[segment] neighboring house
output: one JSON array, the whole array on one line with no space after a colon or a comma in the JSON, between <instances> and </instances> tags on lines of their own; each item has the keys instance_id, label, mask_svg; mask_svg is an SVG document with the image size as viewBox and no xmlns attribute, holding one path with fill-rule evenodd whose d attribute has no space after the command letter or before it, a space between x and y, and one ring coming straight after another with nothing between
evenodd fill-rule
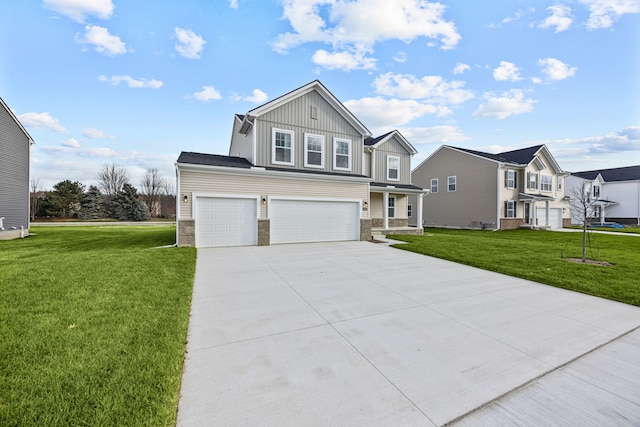
<instances>
[{"instance_id":1,"label":"neighboring house","mask_svg":"<svg viewBox=\"0 0 640 427\"><path fill-rule=\"evenodd\" d=\"M373 140L369 130L317 80L234 118L229 156L186 152L181 153L176 164L178 188L177 225L177 241L180 246L207 247L372 239L372 226L390 232L422 232L421 228L407 228L407 194L425 194L421 189L410 185L410 158L416 151L396 130Z\"/></svg>"},{"instance_id":2,"label":"neighboring house","mask_svg":"<svg viewBox=\"0 0 640 427\"><path fill-rule=\"evenodd\" d=\"M640 225L640 165L634 166L578 172L572 174L567 179L567 193L572 199L571 207L572 215L572 223L577 224L581 223L580 217L576 212L578 204L574 194L579 197L580 191L587 191L590 210L587 214L592 217L592 222L598 223L613 222L634 225Z\"/></svg>"},{"instance_id":3,"label":"neighboring house","mask_svg":"<svg viewBox=\"0 0 640 427\"><path fill-rule=\"evenodd\" d=\"M534 228L561 228L570 222L569 206L564 190L564 179L566 175L544 145L495 154L443 145L412 171L412 182L419 186L423 186L431 191L423 211L423 226L493 229Z\"/></svg>"},{"instance_id":4,"label":"neighboring house","mask_svg":"<svg viewBox=\"0 0 640 427\"><path fill-rule=\"evenodd\" d=\"M0 97L0 240L4 240L28 236L30 221L30 191L29 187L30 173L30 147L34 141L4 101Z\"/></svg>"}]
</instances>

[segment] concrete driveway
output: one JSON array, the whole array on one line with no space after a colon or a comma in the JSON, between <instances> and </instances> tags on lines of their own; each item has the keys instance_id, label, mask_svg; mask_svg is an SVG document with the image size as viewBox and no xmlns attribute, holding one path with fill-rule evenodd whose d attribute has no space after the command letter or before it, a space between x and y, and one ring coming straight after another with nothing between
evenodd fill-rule
<instances>
[{"instance_id":1,"label":"concrete driveway","mask_svg":"<svg viewBox=\"0 0 640 427\"><path fill-rule=\"evenodd\" d=\"M241 425L346 426L441 425L455 422L464 425L640 425L640 329L640 308L559 289L367 242L333 243L211 249L199 249L178 418L178 426Z\"/></svg>"}]
</instances>

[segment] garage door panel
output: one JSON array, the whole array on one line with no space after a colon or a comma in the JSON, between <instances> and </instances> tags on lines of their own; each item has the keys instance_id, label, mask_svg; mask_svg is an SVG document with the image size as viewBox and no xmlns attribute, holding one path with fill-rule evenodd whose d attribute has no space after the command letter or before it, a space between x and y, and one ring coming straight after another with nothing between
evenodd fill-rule
<instances>
[{"instance_id":1,"label":"garage door panel","mask_svg":"<svg viewBox=\"0 0 640 427\"><path fill-rule=\"evenodd\" d=\"M197 247L245 246L257 245L257 201L253 199L214 197L198 197L197 204Z\"/></svg>"},{"instance_id":2,"label":"garage door panel","mask_svg":"<svg viewBox=\"0 0 640 427\"><path fill-rule=\"evenodd\" d=\"M331 201L287 200L272 200L270 208L271 236L271 243L286 243L332 241L359 240L359 202Z\"/></svg>"}]
</instances>

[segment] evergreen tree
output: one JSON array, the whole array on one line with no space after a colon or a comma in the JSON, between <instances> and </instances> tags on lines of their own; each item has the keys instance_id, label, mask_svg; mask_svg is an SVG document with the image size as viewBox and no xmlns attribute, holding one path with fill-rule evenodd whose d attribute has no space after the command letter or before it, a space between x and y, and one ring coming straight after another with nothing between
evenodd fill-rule
<instances>
[{"instance_id":1,"label":"evergreen tree","mask_svg":"<svg viewBox=\"0 0 640 427\"><path fill-rule=\"evenodd\" d=\"M84 185L77 181L73 182L69 180L65 180L54 185L54 190L49 193L49 209L48 213L54 216L65 218L75 217L79 211L84 197Z\"/></svg>"},{"instance_id":2,"label":"evergreen tree","mask_svg":"<svg viewBox=\"0 0 640 427\"><path fill-rule=\"evenodd\" d=\"M142 221L149 219L150 216L148 208L139 198L137 190L131 184L124 184L119 192L118 191L113 202L114 210L114 215L117 219L126 220Z\"/></svg>"},{"instance_id":3,"label":"evergreen tree","mask_svg":"<svg viewBox=\"0 0 640 427\"><path fill-rule=\"evenodd\" d=\"M105 201L104 196L96 186L90 186L84 198L78 218L88 220L105 218L106 216Z\"/></svg>"}]
</instances>

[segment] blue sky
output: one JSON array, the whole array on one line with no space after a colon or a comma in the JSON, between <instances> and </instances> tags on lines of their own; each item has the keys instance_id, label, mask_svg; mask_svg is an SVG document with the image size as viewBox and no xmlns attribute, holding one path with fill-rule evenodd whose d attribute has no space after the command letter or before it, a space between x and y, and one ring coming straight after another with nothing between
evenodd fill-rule
<instances>
[{"instance_id":1,"label":"blue sky","mask_svg":"<svg viewBox=\"0 0 640 427\"><path fill-rule=\"evenodd\" d=\"M573 171L640 164L640 0L491 0L483 2L404 0L192 0L170 1L66 0L26 0L5 2L0 19L0 94L37 142L32 148L32 176L47 188L66 178L94 185L97 170L108 162L125 166L136 186L147 168L157 168L167 177L174 178L174 164L180 151L227 154L234 116L314 80L318 79L376 135L398 128L418 150L414 167L442 144L495 152L546 143L564 170Z\"/></svg>"}]
</instances>

